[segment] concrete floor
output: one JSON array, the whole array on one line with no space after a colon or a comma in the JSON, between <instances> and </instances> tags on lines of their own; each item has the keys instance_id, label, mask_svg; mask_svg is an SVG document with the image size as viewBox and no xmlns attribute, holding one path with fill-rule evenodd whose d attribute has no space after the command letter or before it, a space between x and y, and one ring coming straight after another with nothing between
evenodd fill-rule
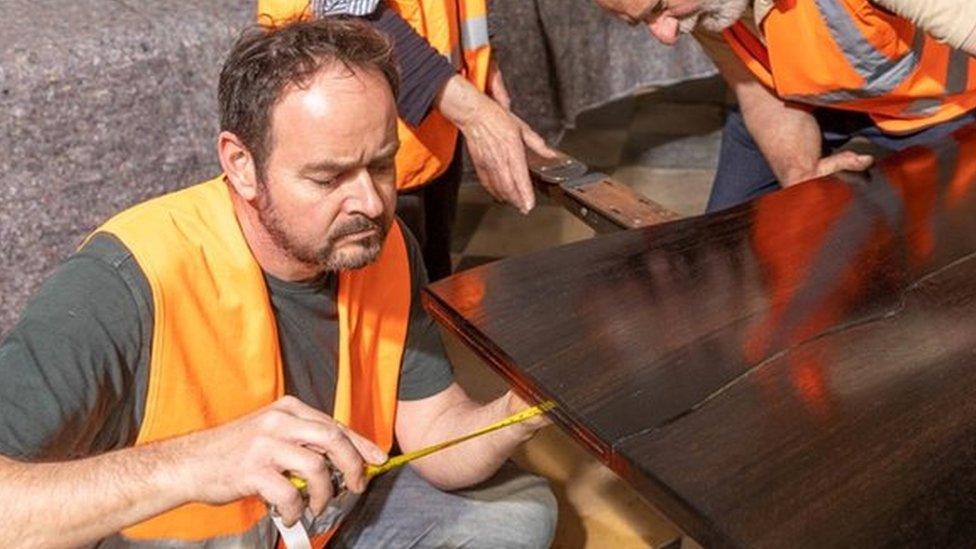
<instances>
[{"instance_id":1,"label":"concrete floor","mask_svg":"<svg viewBox=\"0 0 976 549\"><path fill-rule=\"evenodd\" d=\"M703 212L713 175L726 99L725 88L714 79L683 84L618 101L582 115L558 147L672 209L688 216ZM677 540L681 534L624 483L557 428L550 426L524 447L515 459L524 467L550 478L560 503L560 517L554 546L561 548L602 547L661 547ZM462 187L455 241L455 263L459 269L592 237L594 232L560 207L543 200L532 213L525 217L510 208L494 204L479 186L472 184ZM503 381L451 335L444 335L460 383L474 396L485 399L499 395L506 389Z\"/></svg>"}]
</instances>

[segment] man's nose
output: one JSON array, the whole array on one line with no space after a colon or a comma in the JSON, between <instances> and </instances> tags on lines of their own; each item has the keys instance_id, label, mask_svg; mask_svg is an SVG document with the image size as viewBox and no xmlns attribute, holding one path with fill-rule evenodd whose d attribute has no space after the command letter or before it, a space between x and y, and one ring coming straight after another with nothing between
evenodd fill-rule
<instances>
[{"instance_id":1,"label":"man's nose","mask_svg":"<svg viewBox=\"0 0 976 549\"><path fill-rule=\"evenodd\" d=\"M381 216L384 213L385 205L376 187L375 182L366 169L360 169L356 175L355 179L352 183L350 195L346 201L346 207L347 213L359 213L369 218L374 219Z\"/></svg>"},{"instance_id":2,"label":"man's nose","mask_svg":"<svg viewBox=\"0 0 976 549\"><path fill-rule=\"evenodd\" d=\"M657 40L666 45L673 45L678 41L679 27L679 20L670 16L659 16L648 24L648 28L650 32Z\"/></svg>"}]
</instances>

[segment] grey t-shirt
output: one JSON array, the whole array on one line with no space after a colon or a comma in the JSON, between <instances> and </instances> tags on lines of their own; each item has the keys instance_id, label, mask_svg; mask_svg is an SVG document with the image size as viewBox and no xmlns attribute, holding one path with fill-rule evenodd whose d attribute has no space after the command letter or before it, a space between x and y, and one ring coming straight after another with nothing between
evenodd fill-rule
<instances>
[{"instance_id":1,"label":"grey t-shirt","mask_svg":"<svg viewBox=\"0 0 976 549\"><path fill-rule=\"evenodd\" d=\"M146 279L129 250L113 236L100 233L66 261L40 288L0 347L0 454L19 459L42 460L77 458L131 445L139 431L147 388L153 316L151 292ZM329 274L310 282L287 282L265 275L279 334L287 393L326 413L332 412L338 357L338 315L336 303L336 276ZM414 400L434 395L450 386L454 376L435 325L420 305L419 292L427 280L417 244L406 230L412 278L412 303L398 392L400 400Z\"/></svg>"}]
</instances>

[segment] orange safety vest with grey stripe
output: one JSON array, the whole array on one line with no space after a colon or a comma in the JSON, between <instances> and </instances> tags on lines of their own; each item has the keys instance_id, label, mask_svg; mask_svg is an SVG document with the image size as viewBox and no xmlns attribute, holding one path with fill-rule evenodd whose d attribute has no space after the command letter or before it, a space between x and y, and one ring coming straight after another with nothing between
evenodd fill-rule
<instances>
[{"instance_id":1,"label":"orange safety vest with grey stripe","mask_svg":"<svg viewBox=\"0 0 976 549\"><path fill-rule=\"evenodd\" d=\"M285 385L275 320L262 270L254 258L238 224L227 183L221 177L149 201L118 214L96 231L113 234L129 249L149 283L153 300L154 320L145 411L135 445L140 445L218 426L269 405L283 395ZM392 447L400 366L404 348L411 300L410 271L405 240L397 223L393 224L377 261L362 269L338 273L339 359L333 417L388 451ZM265 503L255 496L224 505L187 504L131 527L105 542L110 546L118 544L177 547L273 547L278 536ZM307 526L314 546L323 546L339 522L334 515Z\"/></svg>"},{"instance_id":2,"label":"orange safety vest with grey stripe","mask_svg":"<svg viewBox=\"0 0 976 549\"><path fill-rule=\"evenodd\" d=\"M877 8L868 0L777 0L774 7L761 23L762 38L755 36L741 21L724 32L724 39L757 79L783 99L808 104L867 113L881 129L889 133L909 133L949 120L976 108L976 59L937 41L905 19Z\"/></svg>"},{"instance_id":3,"label":"orange safety vest with grey stripe","mask_svg":"<svg viewBox=\"0 0 976 549\"><path fill-rule=\"evenodd\" d=\"M459 72L481 91L486 89L490 57L486 0L385 0L387 5L404 19L439 52L450 60ZM401 191L421 186L431 181L445 171L453 159L459 130L434 107L418 126L413 127L398 119L398 133L401 145L396 158L396 187ZM258 22L265 25L276 26L295 20L313 17L309 0L258 0Z\"/></svg>"}]
</instances>

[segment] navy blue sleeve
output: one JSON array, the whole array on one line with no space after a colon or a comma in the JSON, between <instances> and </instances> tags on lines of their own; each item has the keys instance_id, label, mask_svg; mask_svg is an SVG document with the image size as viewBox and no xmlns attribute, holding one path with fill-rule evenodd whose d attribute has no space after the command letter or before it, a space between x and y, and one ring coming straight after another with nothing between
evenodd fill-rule
<instances>
[{"instance_id":1,"label":"navy blue sleeve","mask_svg":"<svg viewBox=\"0 0 976 549\"><path fill-rule=\"evenodd\" d=\"M389 36L392 41L401 79L400 93L397 103L398 113L404 121L413 126L419 125L430 111L435 99L449 79L457 72L448 59L437 51L402 18L394 11L383 4L372 14L365 18L373 27Z\"/></svg>"}]
</instances>

